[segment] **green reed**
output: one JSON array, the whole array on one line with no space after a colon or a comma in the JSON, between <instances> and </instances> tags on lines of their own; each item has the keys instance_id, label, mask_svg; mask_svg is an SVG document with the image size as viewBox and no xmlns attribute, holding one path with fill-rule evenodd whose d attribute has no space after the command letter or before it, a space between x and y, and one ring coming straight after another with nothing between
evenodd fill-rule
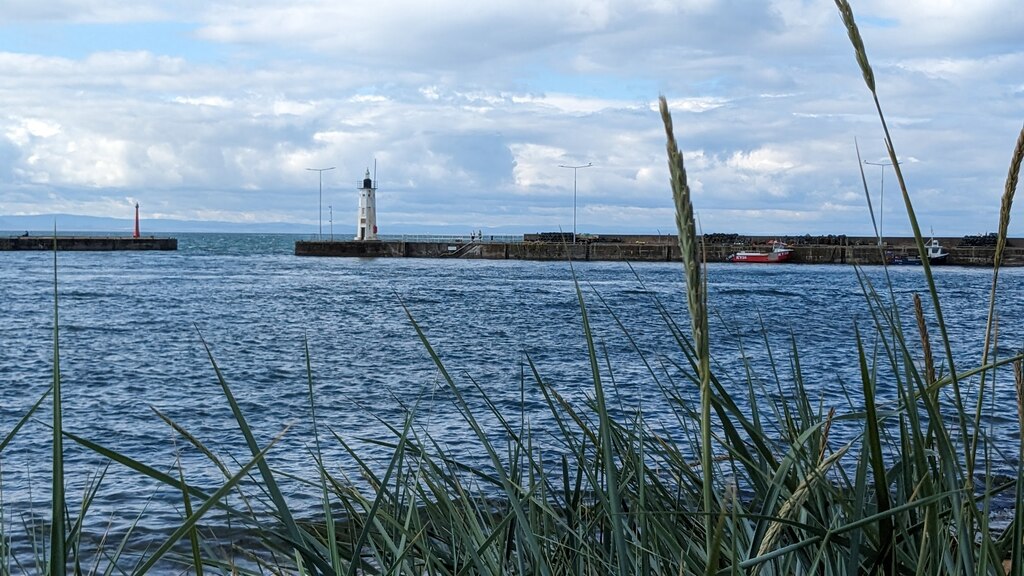
<instances>
[{"instance_id":1,"label":"green reed","mask_svg":"<svg viewBox=\"0 0 1024 576\"><path fill-rule=\"evenodd\" d=\"M989 526L993 496L1012 492L1017 510L1024 501L1024 435L1019 442L1016 477L998 484L987 464L996 456L984 431L986 380L994 389L996 372L1011 364L1017 388L1018 420L1024 430L1024 356L989 358L997 334L996 285L1024 148L1024 129L1014 149L1002 202L985 341L979 366L958 372L907 184L900 171L865 48L848 1L835 0L878 115L916 240L945 359L937 369L921 299L915 294L915 336L903 327L890 286L880 291L857 269L864 296L863 323L855 323L853 364L861 377L855 386L839 382L849 401L846 406L827 406L804 385L796 340L783 352L763 337L771 368L760 374L716 364L709 330L706 280L685 168L665 98L660 101L684 273L690 328L681 328L658 299L649 295L651 315L662 320L667 351L657 358L647 357L600 294L594 296L630 342L655 389L644 401L670 407L675 426L654 429L641 408L631 413L615 409L616 372L592 328L585 290L576 283L582 333L587 345L592 394L583 402L569 401L527 355L518 385L541 392L555 430L534 431L524 413L506 414L488 395L486 383L453 376L409 309L408 318L466 426L474 435L487 464L471 464L454 456L423 426L419 406L410 406L401 425L381 421L392 436L358 440L321 424L308 343L304 354L313 438L308 476L298 478L273 469L264 458L285 431L265 443L256 437L208 346L202 340L219 387L249 453L243 463L228 464L187 429L155 410L175 436L202 454L224 479L212 493L190 485L180 460L171 474L63 429L55 250L53 384L0 439L0 456L49 398L52 406L52 489L49 536L36 544L34 558L13 558L8 543L17 538L34 538L35 525L26 523L23 536L5 516L0 485L0 573L142 574L155 569L226 574L576 574L985 574L1024 573L1024 525L1017 517L1001 532ZM64 439L181 494L181 523L141 558L124 555L142 515L118 541L103 539L92 550L83 545L83 524L105 478L105 467L92 477L73 518L63 480ZM259 537L258 548L222 552L204 536L199 523L212 508ZM322 496L322 518L296 518L278 478L314 487ZM354 463L358 480L329 469L322 456L325 442L334 442ZM385 467L363 459L356 440L389 450ZM830 436L836 421L862 430L855 440L840 444ZM967 409L959 385L976 381L975 407ZM895 402L878 402L879 387L896 390ZM975 486L979 462L986 466L983 486ZM246 483L260 487L255 494L238 489ZM541 449L555 444L558 456Z\"/></svg>"}]
</instances>

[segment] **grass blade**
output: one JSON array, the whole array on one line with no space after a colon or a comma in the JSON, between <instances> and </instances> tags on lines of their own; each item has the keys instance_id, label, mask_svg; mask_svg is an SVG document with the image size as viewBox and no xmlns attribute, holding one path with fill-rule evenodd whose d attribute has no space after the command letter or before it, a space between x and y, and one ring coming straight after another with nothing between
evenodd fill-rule
<instances>
[{"instance_id":1,"label":"grass blade","mask_svg":"<svg viewBox=\"0 0 1024 576\"><path fill-rule=\"evenodd\" d=\"M206 500L196 511L189 515L186 519L145 562L141 564L135 572L136 575L144 574L154 566L180 539L191 531L197 522L226 495L230 492L239 481L246 477L250 470L264 460L265 455L286 432L287 428L260 451L232 477Z\"/></svg>"},{"instance_id":2,"label":"grass blade","mask_svg":"<svg viewBox=\"0 0 1024 576\"><path fill-rule=\"evenodd\" d=\"M58 280L57 271L57 241L55 224L53 243L53 295L53 380L52 384L53 404L52 435L52 451L51 522L49 571L52 576L63 576L66 571L66 537L64 517L65 501L61 383L59 341Z\"/></svg>"},{"instance_id":3,"label":"grass blade","mask_svg":"<svg viewBox=\"0 0 1024 576\"><path fill-rule=\"evenodd\" d=\"M305 539L294 518L268 464L261 458L255 463L258 468L266 488L275 506L278 515L284 525L292 544L296 546L303 558L308 568L318 573L329 574L333 572L328 562L303 545ZM216 375L219 384L225 397L228 401L236 421L249 449L253 456L262 453L248 424L223 374L219 368L208 344L200 333L200 338Z\"/></svg>"},{"instance_id":4,"label":"grass blade","mask_svg":"<svg viewBox=\"0 0 1024 576\"><path fill-rule=\"evenodd\" d=\"M43 394L30 408L3 439L0 443L0 453L2 453L6 446L11 442L18 432L42 404L43 402L53 390L52 386L43 393Z\"/></svg>"}]
</instances>

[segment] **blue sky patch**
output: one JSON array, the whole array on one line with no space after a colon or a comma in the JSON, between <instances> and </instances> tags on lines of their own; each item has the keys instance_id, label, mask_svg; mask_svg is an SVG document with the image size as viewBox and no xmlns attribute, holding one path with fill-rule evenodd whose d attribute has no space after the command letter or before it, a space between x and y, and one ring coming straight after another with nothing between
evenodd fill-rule
<instances>
[{"instance_id":1,"label":"blue sky patch","mask_svg":"<svg viewBox=\"0 0 1024 576\"><path fill-rule=\"evenodd\" d=\"M158 55L184 58L199 63L217 60L222 54L222 47L196 38L193 32L199 27L195 24L162 22L156 23L100 24L39 23L39 22L0 26L0 51L79 59L98 52L119 51L147 51Z\"/></svg>"}]
</instances>

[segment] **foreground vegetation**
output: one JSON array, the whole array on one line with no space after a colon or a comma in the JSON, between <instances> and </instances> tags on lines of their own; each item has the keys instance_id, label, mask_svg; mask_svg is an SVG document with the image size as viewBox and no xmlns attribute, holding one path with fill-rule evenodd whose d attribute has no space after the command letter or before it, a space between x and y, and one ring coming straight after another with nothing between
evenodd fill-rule
<instances>
[{"instance_id":1,"label":"foreground vegetation","mask_svg":"<svg viewBox=\"0 0 1024 576\"><path fill-rule=\"evenodd\" d=\"M994 391L997 374L1012 369L1017 384L1018 418L1024 429L1024 377L1019 356L994 360L996 284L1024 147L1024 129L1014 149L1001 209L987 331L977 367L957 370L927 258L923 267L938 334L927 332L922 301L916 299L916 320L905 326L892 294L861 277L870 324L856 326L860 383L846 392L863 410L838 411L813 403L799 376L799 350L792 350L793 378L746 376L747 407L728 392L712 366L705 279L685 168L664 98L661 103L691 325L683 328L655 303L674 352L669 357L688 377L676 382L650 364L647 369L678 421L674 433L653 430L641 413L615 418L609 406L609 371L595 345L583 292L577 287L581 321L589 351L592 392L584 405L568 402L531 363L522 383L540 388L556 426L559 457L553 459L530 429L487 402L488 414L471 411L466 393L486 394L480 385L465 389L453 379L410 313L409 319L491 464L473 467L450 456L437 439L422 431L412 410L390 438L375 440L391 454L386 466L370 465L345 437L317 426L313 376L306 353L314 448L309 479L322 494L322 517L297 519L279 485L280 475L262 458L275 445L257 440L213 358L209 357L251 455L232 470L186 430L167 419L181 437L205 453L224 475L223 485L211 494L186 483L183 469L172 475L63 430L56 289L52 388L0 438L0 454L44 403L52 403L53 486L50 531L31 558L18 558L7 544L22 536L10 522L0 523L0 573L144 573L150 570L233 573L368 574L985 574L1024 573L1021 555L1024 527L1018 518L997 530L990 523L994 496L1010 493L1017 510L1024 501L1024 441L1019 445L1015 477L998 484L987 471L992 447L984 433L983 403ZM66 505L63 465L66 440L174 488L181 497L182 521L158 546L130 559L122 553L133 532L86 550L81 523L101 482L93 483L75 514ZM836 0L876 108L920 253L924 254L923 240L875 89L874 77L848 3ZM257 535L258 543L225 556L201 535L198 523L214 508ZM355 483L331 473L321 459L321 442L336 442L358 463L364 482ZM855 442L830 441L830 427L839 419L861 431ZM251 475L259 480L261 496L241 495L237 489ZM896 403L880 407L875 392L896 389ZM788 394L770 395L761 386L762 379ZM500 423L502 442L482 421ZM968 381L975 394L961 391Z\"/></svg>"}]
</instances>

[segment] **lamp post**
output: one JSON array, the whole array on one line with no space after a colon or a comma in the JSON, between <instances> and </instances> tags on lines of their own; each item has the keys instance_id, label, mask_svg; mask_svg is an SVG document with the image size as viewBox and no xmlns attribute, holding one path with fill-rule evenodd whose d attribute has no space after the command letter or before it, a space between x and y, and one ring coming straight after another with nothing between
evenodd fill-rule
<instances>
[{"instance_id":1,"label":"lamp post","mask_svg":"<svg viewBox=\"0 0 1024 576\"><path fill-rule=\"evenodd\" d=\"M322 239L322 173L325 171L332 170L336 167L331 167L327 168L306 168L310 171L317 171L319 174L319 195L318 218L318 223L319 227L318 232L318 239Z\"/></svg>"},{"instance_id":2,"label":"lamp post","mask_svg":"<svg viewBox=\"0 0 1024 576\"><path fill-rule=\"evenodd\" d=\"M879 233L878 244L880 247L883 243L883 239L882 226L884 214L884 178L885 168L893 165L891 161L883 162L872 162L864 160L864 164L869 165L880 166L881 177L880 186L879 213Z\"/></svg>"},{"instance_id":3,"label":"lamp post","mask_svg":"<svg viewBox=\"0 0 1024 576\"><path fill-rule=\"evenodd\" d=\"M576 166L568 165L559 165L559 167L565 168L569 168L573 170L573 244L576 244L576 209L577 201L576 203L577 195L577 170L584 168L591 167L592 163L587 162L589 164Z\"/></svg>"},{"instance_id":4,"label":"lamp post","mask_svg":"<svg viewBox=\"0 0 1024 576\"><path fill-rule=\"evenodd\" d=\"M329 211L330 233L330 241L333 242L333 209L332 205L329 205Z\"/></svg>"}]
</instances>

